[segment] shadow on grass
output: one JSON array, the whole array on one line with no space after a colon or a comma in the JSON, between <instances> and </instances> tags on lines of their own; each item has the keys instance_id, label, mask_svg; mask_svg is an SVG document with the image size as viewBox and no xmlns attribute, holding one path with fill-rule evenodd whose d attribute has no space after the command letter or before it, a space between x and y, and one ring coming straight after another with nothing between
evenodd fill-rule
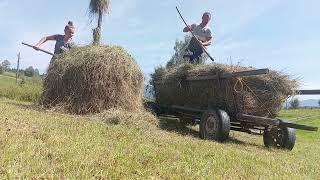
<instances>
[{"instance_id":1,"label":"shadow on grass","mask_svg":"<svg viewBox=\"0 0 320 180\"><path fill-rule=\"evenodd\" d=\"M198 138L199 136L199 132L193 129L189 126L183 125L185 124L180 123L179 119L175 118L161 117L159 119L159 123L160 129L165 130L170 132L174 132L183 135L187 135L192 136Z\"/></svg>"},{"instance_id":2,"label":"shadow on grass","mask_svg":"<svg viewBox=\"0 0 320 180\"><path fill-rule=\"evenodd\" d=\"M16 106L22 109L31 110L42 112L46 111L39 105L35 103L29 102L20 102L8 101L4 103L11 105Z\"/></svg>"},{"instance_id":3,"label":"shadow on grass","mask_svg":"<svg viewBox=\"0 0 320 180\"><path fill-rule=\"evenodd\" d=\"M175 118L161 117L159 117L159 121L160 129L171 132L174 132L185 136L189 136L200 139L199 134L198 128L193 127L190 125L186 125L180 122L179 119ZM223 142L225 144L234 144L246 146L253 146L261 148L264 148L264 146L259 145L252 142L248 142L235 138L231 133L227 141Z\"/></svg>"},{"instance_id":4,"label":"shadow on grass","mask_svg":"<svg viewBox=\"0 0 320 180\"><path fill-rule=\"evenodd\" d=\"M265 147L258 144L252 142L244 141L238 139L234 137L229 137L227 141L226 142L226 143L239 145L248 146L259 147L257 148L265 149ZM256 136L255 134L254 136Z\"/></svg>"}]
</instances>

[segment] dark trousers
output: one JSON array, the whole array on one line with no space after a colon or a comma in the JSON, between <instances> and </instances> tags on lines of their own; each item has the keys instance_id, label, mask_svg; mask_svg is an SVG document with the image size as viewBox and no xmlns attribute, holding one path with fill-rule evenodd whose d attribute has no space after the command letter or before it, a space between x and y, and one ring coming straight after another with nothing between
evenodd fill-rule
<instances>
[{"instance_id":1,"label":"dark trousers","mask_svg":"<svg viewBox=\"0 0 320 180\"><path fill-rule=\"evenodd\" d=\"M195 38L192 38L190 41L188 46L186 50L185 51L185 55L183 55L183 57L184 59L189 58L189 63L196 64L200 63L200 59L203 52L203 50L201 46L200 46ZM190 54L188 53L191 52Z\"/></svg>"},{"instance_id":2,"label":"dark trousers","mask_svg":"<svg viewBox=\"0 0 320 180\"><path fill-rule=\"evenodd\" d=\"M200 63L200 59L203 52L204 51L193 51L189 49L186 49L186 52L190 52L189 51L193 53L190 55L184 55L183 57L184 59L189 58L189 63L195 64L199 64Z\"/></svg>"}]
</instances>

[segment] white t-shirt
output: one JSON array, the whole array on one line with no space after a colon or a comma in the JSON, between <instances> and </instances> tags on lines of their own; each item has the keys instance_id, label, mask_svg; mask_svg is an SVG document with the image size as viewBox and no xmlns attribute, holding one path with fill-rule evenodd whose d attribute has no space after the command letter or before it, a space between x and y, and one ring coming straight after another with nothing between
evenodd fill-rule
<instances>
[{"instance_id":1,"label":"white t-shirt","mask_svg":"<svg viewBox=\"0 0 320 180\"><path fill-rule=\"evenodd\" d=\"M203 27L199 24L200 25L194 24L192 24L191 27L191 29L196 37L201 41L203 42L207 41L212 38L211 31L211 29L207 26Z\"/></svg>"}]
</instances>

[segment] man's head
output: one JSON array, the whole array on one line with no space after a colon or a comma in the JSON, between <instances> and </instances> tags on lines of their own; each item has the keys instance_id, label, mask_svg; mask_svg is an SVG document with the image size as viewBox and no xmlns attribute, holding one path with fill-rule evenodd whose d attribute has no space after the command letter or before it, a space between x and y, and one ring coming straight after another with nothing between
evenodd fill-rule
<instances>
[{"instance_id":1,"label":"man's head","mask_svg":"<svg viewBox=\"0 0 320 180\"><path fill-rule=\"evenodd\" d=\"M203 25L207 25L211 18L211 14L209 12L205 12L202 17L202 23Z\"/></svg>"},{"instance_id":2,"label":"man's head","mask_svg":"<svg viewBox=\"0 0 320 180\"><path fill-rule=\"evenodd\" d=\"M73 36L75 32L75 26L74 26L72 21L69 21L67 25L65 27L64 31L66 36L69 38L73 37Z\"/></svg>"}]
</instances>

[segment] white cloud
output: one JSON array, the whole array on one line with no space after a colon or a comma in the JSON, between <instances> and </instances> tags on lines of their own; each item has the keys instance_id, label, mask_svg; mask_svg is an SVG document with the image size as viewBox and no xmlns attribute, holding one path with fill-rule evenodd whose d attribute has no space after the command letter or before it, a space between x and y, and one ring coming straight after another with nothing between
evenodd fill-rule
<instances>
[{"instance_id":1,"label":"white cloud","mask_svg":"<svg viewBox=\"0 0 320 180\"><path fill-rule=\"evenodd\" d=\"M210 11L214 15L211 24L214 34L214 44L208 51L221 62L230 63L229 57L233 57L233 64L240 60L242 64L260 67L266 66L281 69L285 69L293 74L303 74L305 82L312 83L304 87L317 87L319 80L313 78L307 70L300 71L301 67L308 68L314 72L319 63L313 62L320 57L317 50L319 38L315 36L313 41L304 38L304 42L296 41L292 44L275 46L278 44L265 45L263 41L266 37L262 37L258 40L253 37L249 39L239 39L240 34L246 34L245 29L256 28L251 26L251 22L258 21L265 14L288 2L293 12L297 12L301 22L305 13L307 17L312 17L314 22L319 16L315 0L296 2L278 0L262 1L250 0L236 1L200 0L202 1L168 0L152 2L145 0L119 0L111 2L111 13L105 17L103 29L103 42L108 43L119 44L127 48L134 56L146 73L152 72L155 66L165 64L172 54L175 39L185 36L180 29L184 26L173 6L178 5L189 23L200 21L202 11ZM5 28L1 30L5 37L1 37L0 49L4 54L1 58L8 58L15 64L17 52L22 51L22 66L32 65L44 72L50 60L50 56L20 45L22 40L33 44L43 36L53 33L63 33L63 28L67 20L73 20L77 27L76 42L87 45L91 40L91 30L95 23L90 24L86 13L88 2L64 2L71 4L66 6L67 10L61 9L61 13L56 13L56 10L48 8L49 0L17 1L0 0L0 26ZM54 43L44 44L43 48L52 51ZM26 15L24 9L28 9L32 15ZM293 22L296 19L287 19Z\"/></svg>"},{"instance_id":2,"label":"white cloud","mask_svg":"<svg viewBox=\"0 0 320 180\"><path fill-rule=\"evenodd\" d=\"M314 40L306 40L303 42L297 42L294 44L287 44L281 48L276 48L270 47L266 45L259 41L254 41L250 40L246 41L236 41L231 39L223 43L219 44L212 50L209 52L221 63L234 64L239 62L243 65L249 66L253 66L259 68L269 68L277 70L283 71L289 75L294 78L298 78L301 84L301 88L307 88L305 89L314 88L320 89L320 82L317 75L319 70L320 64L318 60L320 57L320 53L318 50L318 41Z\"/></svg>"},{"instance_id":3,"label":"white cloud","mask_svg":"<svg viewBox=\"0 0 320 180\"><path fill-rule=\"evenodd\" d=\"M107 19L108 19L107 25L110 22L115 22L121 20L125 20L129 17L132 17L129 15L133 15L131 13L134 8L136 7L137 3L137 1L135 0L121 0L117 1L111 1L110 8L111 9Z\"/></svg>"},{"instance_id":4,"label":"white cloud","mask_svg":"<svg viewBox=\"0 0 320 180\"><path fill-rule=\"evenodd\" d=\"M232 36L232 35L237 34L240 29L244 27L264 13L270 10L282 2L281 0L259 1L245 0L243 1L233 1L231 4L230 1L224 1L217 4L219 5L214 11L213 16L214 30L219 39Z\"/></svg>"}]
</instances>

